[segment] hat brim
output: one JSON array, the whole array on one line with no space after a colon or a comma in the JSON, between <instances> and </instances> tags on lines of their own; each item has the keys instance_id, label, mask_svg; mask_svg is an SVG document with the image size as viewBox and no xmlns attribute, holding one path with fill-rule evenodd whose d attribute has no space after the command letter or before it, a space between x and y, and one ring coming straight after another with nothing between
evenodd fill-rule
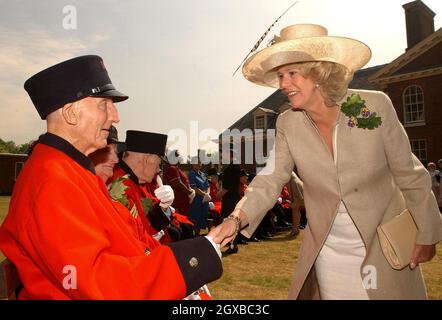
<instances>
[{"instance_id":1,"label":"hat brim","mask_svg":"<svg viewBox=\"0 0 442 320\"><path fill-rule=\"evenodd\" d=\"M284 41L274 44L252 55L244 64L242 70L244 77L248 80L259 85L277 88L279 87L279 81L275 69L281 66L294 63L311 62L320 61L337 63L346 66L352 73L363 67L371 59L371 50L367 45L357 40L343 37L323 36L316 37L307 37Z\"/></svg>"},{"instance_id":2,"label":"hat brim","mask_svg":"<svg viewBox=\"0 0 442 320\"><path fill-rule=\"evenodd\" d=\"M112 102L120 102L124 101L128 99L128 96L122 93L117 90L113 89L102 92L99 92L95 94L90 94L91 97L97 97L110 98L114 101Z\"/></svg>"},{"instance_id":3,"label":"hat brim","mask_svg":"<svg viewBox=\"0 0 442 320\"><path fill-rule=\"evenodd\" d=\"M114 144L121 145L125 145L125 142L119 141L115 139L111 138L108 138L107 140L107 144Z\"/></svg>"}]
</instances>

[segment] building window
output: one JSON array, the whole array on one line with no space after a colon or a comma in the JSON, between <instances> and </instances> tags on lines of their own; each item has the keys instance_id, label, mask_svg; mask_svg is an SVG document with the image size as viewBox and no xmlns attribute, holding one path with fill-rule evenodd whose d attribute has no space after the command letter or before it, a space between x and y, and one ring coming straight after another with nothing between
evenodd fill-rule
<instances>
[{"instance_id":1,"label":"building window","mask_svg":"<svg viewBox=\"0 0 442 320\"><path fill-rule=\"evenodd\" d=\"M414 85L406 88L403 94L404 108L404 117L405 115L404 123L407 124L418 123L422 123L425 121L424 114L424 97L422 88L418 86Z\"/></svg>"},{"instance_id":2,"label":"building window","mask_svg":"<svg viewBox=\"0 0 442 320\"><path fill-rule=\"evenodd\" d=\"M14 180L16 180L23 167L24 163L25 162L16 162L15 165L15 176Z\"/></svg>"},{"instance_id":3,"label":"building window","mask_svg":"<svg viewBox=\"0 0 442 320\"><path fill-rule=\"evenodd\" d=\"M265 115L259 115L255 116L255 129L265 129L266 122Z\"/></svg>"},{"instance_id":4,"label":"building window","mask_svg":"<svg viewBox=\"0 0 442 320\"><path fill-rule=\"evenodd\" d=\"M427 149L426 140L421 139L417 139L415 140L410 140L411 148L413 153L418 157L420 161L425 163L427 160Z\"/></svg>"}]
</instances>

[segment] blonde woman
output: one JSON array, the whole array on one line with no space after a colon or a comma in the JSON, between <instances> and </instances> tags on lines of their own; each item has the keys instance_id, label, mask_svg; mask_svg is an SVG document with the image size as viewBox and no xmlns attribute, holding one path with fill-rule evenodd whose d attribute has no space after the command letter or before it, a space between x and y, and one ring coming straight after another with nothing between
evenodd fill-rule
<instances>
[{"instance_id":1,"label":"blonde woman","mask_svg":"<svg viewBox=\"0 0 442 320\"><path fill-rule=\"evenodd\" d=\"M411 152L408 138L387 95L381 92L348 90L348 85L354 73L369 61L372 52L365 44L353 39L329 36L325 28L319 25L303 24L284 28L273 44L251 56L242 67L246 79L256 84L278 88L286 95L292 107L277 119L274 159L274 169L259 175L253 180L244 196L228 219L214 231L216 242L227 243L235 233L238 221L245 235L251 235L268 209L273 205L283 185L289 181L294 165L304 184L304 198L308 221L289 295L289 299L426 299L426 291L419 264L431 260L435 253L435 244L442 239L442 222L435 199L431 192L430 176L425 168ZM399 271L392 269L383 255L376 233L377 226L398 214L405 208L409 209L418 227L418 234L410 266Z\"/></svg>"}]
</instances>

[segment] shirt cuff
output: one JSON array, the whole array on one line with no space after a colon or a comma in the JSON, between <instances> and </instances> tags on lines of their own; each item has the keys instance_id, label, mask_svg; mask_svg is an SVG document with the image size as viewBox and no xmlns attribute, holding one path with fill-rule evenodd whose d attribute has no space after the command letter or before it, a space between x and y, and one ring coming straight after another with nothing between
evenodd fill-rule
<instances>
[{"instance_id":1,"label":"shirt cuff","mask_svg":"<svg viewBox=\"0 0 442 320\"><path fill-rule=\"evenodd\" d=\"M205 238L209 240L209 241L212 245L216 251L220 259L222 259L222 254L220 249L220 245L215 243L211 237L209 236L205 236Z\"/></svg>"},{"instance_id":2,"label":"shirt cuff","mask_svg":"<svg viewBox=\"0 0 442 320\"><path fill-rule=\"evenodd\" d=\"M161 208L161 209L165 215L169 220L170 221L171 219L172 211L170 206L166 208Z\"/></svg>"}]
</instances>

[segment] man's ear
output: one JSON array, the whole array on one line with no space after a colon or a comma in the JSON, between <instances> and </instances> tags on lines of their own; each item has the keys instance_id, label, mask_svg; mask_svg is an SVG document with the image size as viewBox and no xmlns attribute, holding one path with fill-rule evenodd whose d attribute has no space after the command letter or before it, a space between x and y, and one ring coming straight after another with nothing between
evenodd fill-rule
<instances>
[{"instance_id":1,"label":"man's ear","mask_svg":"<svg viewBox=\"0 0 442 320\"><path fill-rule=\"evenodd\" d=\"M78 121L78 114L79 112L78 107L76 102L72 103L65 104L62 108L61 107L63 117L66 122L71 125L77 125Z\"/></svg>"}]
</instances>

